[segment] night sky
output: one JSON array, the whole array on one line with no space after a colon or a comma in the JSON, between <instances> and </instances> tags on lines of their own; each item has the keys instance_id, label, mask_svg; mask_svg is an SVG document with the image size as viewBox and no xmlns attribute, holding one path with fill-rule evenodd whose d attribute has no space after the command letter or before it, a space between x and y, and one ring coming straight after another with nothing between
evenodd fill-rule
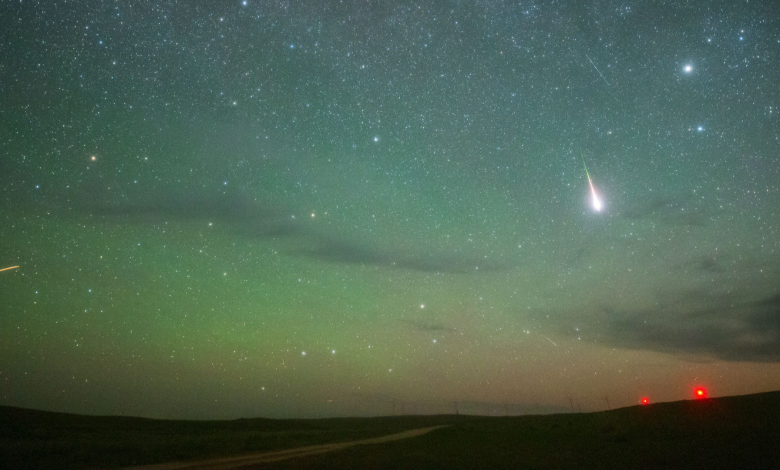
<instances>
[{"instance_id":1,"label":"night sky","mask_svg":"<svg viewBox=\"0 0 780 470\"><path fill-rule=\"evenodd\" d=\"M20 266L0 273L0 404L79 413L140 415L163 418L308 417L441 412L507 413L596 410L636 404L643 395L655 402L691 398L693 386L706 386L711 397L780 389L780 4L776 2L590 1L443 1L427 6L392 1L38 2L23 0L0 4L0 268Z\"/></svg>"}]
</instances>

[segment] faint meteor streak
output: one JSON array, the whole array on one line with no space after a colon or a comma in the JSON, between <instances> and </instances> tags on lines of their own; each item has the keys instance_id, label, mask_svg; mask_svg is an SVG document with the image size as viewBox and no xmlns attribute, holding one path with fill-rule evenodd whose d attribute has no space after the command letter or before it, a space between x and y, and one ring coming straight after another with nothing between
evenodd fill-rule
<instances>
[{"instance_id":1,"label":"faint meteor streak","mask_svg":"<svg viewBox=\"0 0 780 470\"><path fill-rule=\"evenodd\" d=\"M0 272L10 270L19 268L21 266L10 266L12 267L8 267L0 269Z\"/></svg>"},{"instance_id":2,"label":"faint meteor streak","mask_svg":"<svg viewBox=\"0 0 780 470\"><path fill-rule=\"evenodd\" d=\"M546 339L555 346L557 347L557 344L550 339L551 338L545 337L545 339Z\"/></svg>"},{"instance_id":3,"label":"faint meteor streak","mask_svg":"<svg viewBox=\"0 0 780 470\"><path fill-rule=\"evenodd\" d=\"M596 66L594 62L590 59L590 58L586 53L586 56L597 72L605 82L608 86L612 86L610 84L604 76Z\"/></svg>"},{"instance_id":4,"label":"faint meteor streak","mask_svg":"<svg viewBox=\"0 0 780 470\"><path fill-rule=\"evenodd\" d=\"M594 209L598 212L602 211L603 205L600 199L597 194L593 184L586 165L583 158L583 164L585 169L591 192L592 198L592 204Z\"/></svg>"}]
</instances>

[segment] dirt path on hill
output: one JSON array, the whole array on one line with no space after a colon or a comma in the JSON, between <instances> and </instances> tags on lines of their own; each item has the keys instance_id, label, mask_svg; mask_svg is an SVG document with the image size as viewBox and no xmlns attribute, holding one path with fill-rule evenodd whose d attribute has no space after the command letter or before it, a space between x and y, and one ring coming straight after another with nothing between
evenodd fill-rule
<instances>
[{"instance_id":1,"label":"dirt path on hill","mask_svg":"<svg viewBox=\"0 0 780 470\"><path fill-rule=\"evenodd\" d=\"M188 462L177 462L135 467L132 469L161 470L188 469L232 469L254 464L272 462L294 458L341 450L360 445L377 444L416 437L446 426L445 425L410 430L380 437L347 442L308 446L284 450L205 460Z\"/></svg>"}]
</instances>

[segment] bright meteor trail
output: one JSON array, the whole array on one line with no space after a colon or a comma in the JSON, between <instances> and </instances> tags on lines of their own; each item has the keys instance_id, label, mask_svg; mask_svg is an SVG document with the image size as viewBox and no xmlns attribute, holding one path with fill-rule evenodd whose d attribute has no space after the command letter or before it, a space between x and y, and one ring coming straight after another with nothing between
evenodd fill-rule
<instances>
[{"instance_id":1,"label":"bright meteor trail","mask_svg":"<svg viewBox=\"0 0 780 470\"><path fill-rule=\"evenodd\" d=\"M19 266L10 266L12 267L8 267L0 269L0 272L13 269L19 268Z\"/></svg>"},{"instance_id":2,"label":"bright meteor trail","mask_svg":"<svg viewBox=\"0 0 780 470\"><path fill-rule=\"evenodd\" d=\"M593 184L586 165L583 158L583 164L585 169L591 192L592 198L592 204L595 211L599 212L603 209L603 205L597 194Z\"/></svg>"}]
</instances>

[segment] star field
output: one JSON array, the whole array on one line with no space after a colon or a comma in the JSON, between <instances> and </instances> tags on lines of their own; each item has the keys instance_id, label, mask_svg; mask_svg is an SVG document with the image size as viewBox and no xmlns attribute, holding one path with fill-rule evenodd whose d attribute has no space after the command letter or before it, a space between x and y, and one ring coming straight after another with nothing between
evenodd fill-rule
<instances>
[{"instance_id":1,"label":"star field","mask_svg":"<svg viewBox=\"0 0 780 470\"><path fill-rule=\"evenodd\" d=\"M690 398L693 387L705 385L713 397L780 389L780 62L780 10L771 2L729 4L719 9L676 2L456 2L424 6L379 2L235 2L5 2L0 8L0 152L0 268L20 266L0 273L0 404L82 413L139 415L166 418L298 417L389 414L401 408L414 413L460 412L488 413L591 410L635 404L644 395L656 402ZM599 200L595 211L585 165Z\"/></svg>"}]
</instances>

